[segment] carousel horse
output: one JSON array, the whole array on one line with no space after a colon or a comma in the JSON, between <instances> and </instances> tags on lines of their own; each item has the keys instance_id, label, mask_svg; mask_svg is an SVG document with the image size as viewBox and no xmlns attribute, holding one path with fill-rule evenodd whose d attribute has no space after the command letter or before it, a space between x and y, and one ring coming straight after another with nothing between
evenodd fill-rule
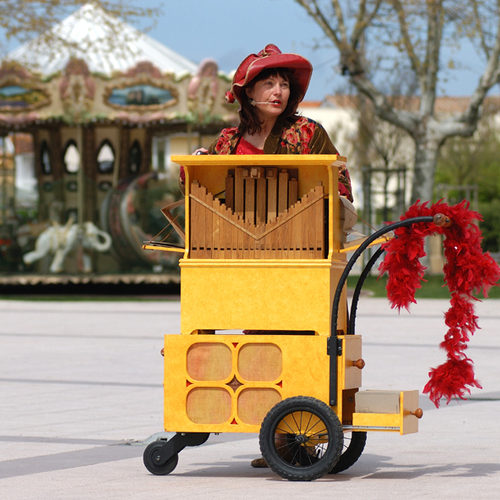
<instances>
[{"instance_id":1,"label":"carousel horse","mask_svg":"<svg viewBox=\"0 0 500 500\"><path fill-rule=\"evenodd\" d=\"M62 272L65 259L68 253L80 244L83 250L95 250L102 252L109 250L112 242L111 236L106 232L101 230L90 221L84 223L80 225L73 222L71 217L64 226L53 222L51 226L44 230L38 237L36 241L34 250L24 255L23 259L26 264L30 264L40 259L49 254L53 254L53 258L50 266L50 272L57 273ZM90 256L84 252L83 255L83 272L92 272Z\"/></svg>"}]
</instances>

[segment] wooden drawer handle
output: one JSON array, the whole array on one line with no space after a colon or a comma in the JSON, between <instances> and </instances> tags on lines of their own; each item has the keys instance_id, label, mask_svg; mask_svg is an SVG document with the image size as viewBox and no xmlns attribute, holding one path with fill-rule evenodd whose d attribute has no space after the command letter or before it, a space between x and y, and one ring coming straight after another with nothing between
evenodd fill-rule
<instances>
[{"instance_id":1,"label":"wooden drawer handle","mask_svg":"<svg viewBox=\"0 0 500 500\"><path fill-rule=\"evenodd\" d=\"M416 418L421 419L423 415L423 410L420 408L418 408L414 411L409 413L415 416Z\"/></svg>"},{"instance_id":2,"label":"wooden drawer handle","mask_svg":"<svg viewBox=\"0 0 500 500\"><path fill-rule=\"evenodd\" d=\"M360 358L360 359L351 362L351 365L361 370L362 369L365 367L365 362L364 360Z\"/></svg>"}]
</instances>

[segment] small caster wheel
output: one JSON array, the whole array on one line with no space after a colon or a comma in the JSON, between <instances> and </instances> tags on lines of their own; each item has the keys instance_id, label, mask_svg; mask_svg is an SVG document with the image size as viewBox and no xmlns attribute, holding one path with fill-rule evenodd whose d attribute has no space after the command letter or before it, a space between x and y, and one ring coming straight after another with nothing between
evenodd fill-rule
<instances>
[{"instance_id":1,"label":"small caster wheel","mask_svg":"<svg viewBox=\"0 0 500 500\"><path fill-rule=\"evenodd\" d=\"M176 453L169 457L166 461L162 460L161 449L167 444L160 440L151 443L144 449L143 458L144 464L148 471L155 475L167 475L173 471L177 465L178 461L178 454Z\"/></svg>"}]
</instances>

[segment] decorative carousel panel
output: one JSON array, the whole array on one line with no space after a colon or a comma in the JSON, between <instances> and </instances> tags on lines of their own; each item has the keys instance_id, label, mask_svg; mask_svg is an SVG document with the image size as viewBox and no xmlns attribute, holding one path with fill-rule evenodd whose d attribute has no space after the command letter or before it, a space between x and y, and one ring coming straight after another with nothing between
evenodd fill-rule
<instances>
[{"instance_id":1,"label":"decorative carousel panel","mask_svg":"<svg viewBox=\"0 0 500 500\"><path fill-rule=\"evenodd\" d=\"M126 84L122 86L109 88L106 92L104 97L105 103L116 109L121 109L126 108L140 110L147 110L160 109L177 104L178 93L174 87L154 85L149 83L140 83L138 84Z\"/></svg>"},{"instance_id":2,"label":"decorative carousel panel","mask_svg":"<svg viewBox=\"0 0 500 500\"><path fill-rule=\"evenodd\" d=\"M21 111L32 110L46 105L50 103L49 95L43 90L39 88L31 87L20 84L8 83L0 87L0 109L4 111Z\"/></svg>"}]
</instances>

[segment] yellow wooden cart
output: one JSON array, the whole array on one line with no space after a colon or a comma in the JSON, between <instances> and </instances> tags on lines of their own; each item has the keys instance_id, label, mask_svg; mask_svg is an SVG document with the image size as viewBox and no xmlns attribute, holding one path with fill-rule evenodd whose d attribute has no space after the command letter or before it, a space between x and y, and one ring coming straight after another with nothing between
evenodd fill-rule
<instances>
[{"instance_id":1,"label":"yellow wooden cart","mask_svg":"<svg viewBox=\"0 0 500 500\"><path fill-rule=\"evenodd\" d=\"M365 444L367 431L385 431L403 434L416 432L422 412L418 407L418 391L360 391L363 366L361 336L354 334L355 313L362 282L377 257L377 251L365 269L356 288L348 317L345 283L350 270L361 253L400 223L376 232L354 248L345 244L342 226L342 210L337 188L338 169L345 164L345 158L335 155L202 155L173 157L185 170L185 232L173 221L173 225L184 240L184 248L179 248L158 240L144 243L145 249L181 252L181 332L164 336L164 429L175 434L171 439L155 441L146 447L143 458L146 468L154 474L166 475L176 467L179 453L184 447L203 444L211 433L234 432L259 433L261 451L270 468L282 477L291 480L310 480L347 469L360 457ZM404 223L424 222L433 218L418 218ZM347 251L354 251L351 259L347 261Z\"/></svg>"}]
</instances>

